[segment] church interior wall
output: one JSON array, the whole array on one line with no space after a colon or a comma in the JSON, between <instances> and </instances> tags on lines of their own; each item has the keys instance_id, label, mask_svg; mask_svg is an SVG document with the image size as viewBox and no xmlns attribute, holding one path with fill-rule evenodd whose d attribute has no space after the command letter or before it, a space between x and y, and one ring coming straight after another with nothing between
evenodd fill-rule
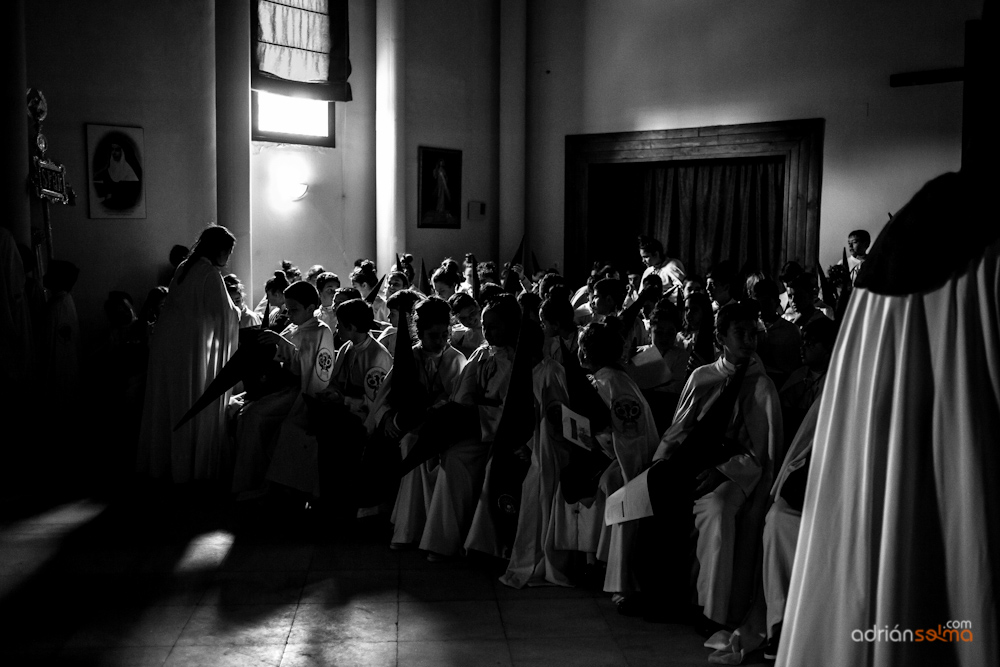
<instances>
[{"instance_id":1,"label":"church interior wall","mask_svg":"<svg viewBox=\"0 0 1000 667\"><path fill-rule=\"evenodd\" d=\"M347 277L357 258L375 256L375 4L366 0L350 0L349 9L352 102L336 104L336 148L256 142L251 146L251 181L254 284L252 290L255 301L263 296L263 285L284 258L290 260L304 272L312 265L319 264L339 275L343 286L350 286ZM289 181L309 184L309 190L301 201L292 201L282 194L282 184Z\"/></svg>"},{"instance_id":2,"label":"church interior wall","mask_svg":"<svg viewBox=\"0 0 1000 667\"><path fill-rule=\"evenodd\" d=\"M564 248L564 136L571 134L667 129L820 117L826 120L820 226L820 260L825 267L838 260L850 230L867 228L874 237L885 222L927 179L960 166L962 83L890 89L889 76L894 73L959 66L963 63L964 21L979 17L981 3L971 1L902 3L888 0L742 2L719 0L704 2L615 2L556 0L528 5L527 220L533 239L546 239L536 250L543 265L559 261Z\"/></svg>"},{"instance_id":3,"label":"church interior wall","mask_svg":"<svg viewBox=\"0 0 1000 667\"><path fill-rule=\"evenodd\" d=\"M424 257L429 271L448 254L461 261L463 252L473 252L481 259L495 259L498 251L499 152L499 6L497 0L412 0L405 3L405 105L406 241L404 250L413 254L417 265ZM462 151L461 229L430 229L418 227L418 146L458 149ZM468 220L468 201L486 202L486 219Z\"/></svg>"},{"instance_id":4,"label":"church interior wall","mask_svg":"<svg viewBox=\"0 0 1000 667\"><path fill-rule=\"evenodd\" d=\"M50 110L43 124L51 158L66 164L69 181L77 193L76 206L51 206L54 257L74 262L81 269L74 296L85 339L104 330L103 304L110 290L127 290L139 306L165 266L170 248L175 244L191 245L202 227L216 217L214 1L210 0L183 0L169 3L108 0L87 3L68 0L36 0L26 3L27 73L29 86L43 90ZM88 219L88 180L85 124L140 126L144 133L146 201L146 219ZM33 226L41 227L41 209L33 204Z\"/></svg>"}]
</instances>

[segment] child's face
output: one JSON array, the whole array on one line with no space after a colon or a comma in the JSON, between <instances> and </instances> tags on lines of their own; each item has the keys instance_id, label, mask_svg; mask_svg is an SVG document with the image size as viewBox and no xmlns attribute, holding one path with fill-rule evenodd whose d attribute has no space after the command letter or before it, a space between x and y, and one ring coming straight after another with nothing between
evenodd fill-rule
<instances>
[{"instance_id":1,"label":"child's face","mask_svg":"<svg viewBox=\"0 0 1000 667\"><path fill-rule=\"evenodd\" d=\"M336 283L331 281L325 284L323 288L319 293L322 305L327 308L332 307L336 293L336 292L339 287Z\"/></svg>"},{"instance_id":2,"label":"child's face","mask_svg":"<svg viewBox=\"0 0 1000 667\"><path fill-rule=\"evenodd\" d=\"M655 346L660 349L671 349L676 343L677 328L673 323L665 319L658 319L653 322L652 333L652 341Z\"/></svg>"},{"instance_id":3,"label":"child's face","mask_svg":"<svg viewBox=\"0 0 1000 667\"><path fill-rule=\"evenodd\" d=\"M801 358L804 364L811 369L818 371L825 369L828 366L831 352L828 348L817 340L807 337L802 339L801 350Z\"/></svg>"},{"instance_id":4,"label":"child's face","mask_svg":"<svg viewBox=\"0 0 1000 667\"><path fill-rule=\"evenodd\" d=\"M363 282L352 281L352 286L360 292L363 298L367 296L373 287Z\"/></svg>"},{"instance_id":5,"label":"child's face","mask_svg":"<svg viewBox=\"0 0 1000 667\"><path fill-rule=\"evenodd\" d=\"M286 308L289 319L295 325L300 326L309 320L313 315L313 309L302 304L294 299L286 298L285 301Z\"/></svg>"},{"instance_id":6,"label":"child's face","mask_svg":"<svg viewBox=\"0 0 1000 667\"><path fill-rule=\"evenodd\" d=\"M455 288L446 284L442 281L435 281L433 285L435 293L439 298L446 300L455 294Z\"/></svg>"},{"instance_id":7,"label":"child's face","mask_svg":"<svg viewBox=\"0 0 1000 667\"><path fill-rule=\"evenodd\" d=\"M718 341L722 345L727 360L735 364L742 364L747 362L756 351L758 331L756 322L749 320L742 320L730 323L727 331L718 335Z\"/></svg>"},{"instance_id":8,"label":"child's face","mask_svg":"<svg viewBox=\"0 0 1000 667\"><path fill-rule=\"evenodd\" d=\"M852 235L848 237L848 250L851 256L856 258L865 254L867 250L868 244L861 239L856 235Z\"/></svg>"},{"instance_id":9,"label":"child's face","mask_svg":"<svg viewBox=\"0 0 1000 667\"><path fill-rule=\"evenodd\" d=\"M238 308L242 308L243 298L241 293L238 287L228 288L228 292L234 304Z\"/></svg>"},{"instance_id":10,"label":"child's face","mask_svg":"<svg viewBox=\"0 0 1000 667\"><path fill-rule=\"evenodd\" d=\"M438 324L425 329L420 336L421 345L428 353L436 355L444 351L450 340L450 326L447 324Z\"/></svg>"},{"instance_id":11,"label":"child's face","mask_svg":"<svg viewBox=\"0 0 1000 667\"><path fill-rule=\"evenodd\" d=\"M284 305L286 301L283 293L278 291L268 292L266 294L268 303L270 307L275 308L279 308Z\"/></svg>"},{"instance_id":12,"label":"child's face","mask_svg":"<svg viewBox=\"0 0 1000 667\"><path fill-rule=\"evenodd\" d=\"M507 327L503 321L499 312L494 309L487 309L483 315L482 319L484 336L490 345L499 346L503 346L507 344Z\"/></svg>"},{"instance_id":13,"label":"child's face","mask_svg":"<svg viewBox=\"0 0 1000 667\"><path fill-rule=\"evenodd\" d=\"M403 279L399 276L393 276L388 279L387 297L406 288Z\"/></svg>"},{"instance_id":14,"label":"child's face","mask_svg":"<svg viewBox=\"0 0 1000 667\"><path fill-rule=\"evenodd\" d=\"M479 307L473 305L460 310L457 314L457 318L462 325L470 329L475 329L481 327L481 313Z\"/></svg>"},{"instance_id":15,"label":"child's face","mask_svg":"<svg viewBox=\"0 0 1000 667\"><path fill-rule=\"evenodd\" d=\"M662 260L660 253L652 252L647 249L639 249L640 257L645 266L649 267L658 265Z\"/></svg>"},{"instance_id":16,"label":"child's face","mask_svg":"<svg viewBox=\"0 0 1000 667\"><path fill-rule=\"evenodd\" d=\"M541 316L541 311L539 311L539 319L540 319L544 335L547 338L553 338L558 336L558 325L545 319Z\"/></svg>"},{"instance_id":17,"label":"child's face","mask_svg":"<svg viewBox=\"0 0 1000 667\"><path fill-rule=\"evenodd\" d=\"M344 340L353 340L357 337L358 331L356 327L343 321L342 319L338 318L337 323L337 335Z\"/></svg>"},{"instance_id":18,"label":"child's face","mask_svg":"<svg viewBox=\"0 0 1000 667\"><path fill-rule=\"evenodd\" d=\"M593 311L596 314L604 316L616 314L617 310L615 299L611 296L606 294L598 294L594 300Z\"/></svg>"},{"instance_id":19,"label":"child's face","mask_svg":"<svg viewBox=\"0 0 1000 667\"><path fill-rule=\"evenodd\" d=\"M684 299L694 293L700 292L704 292L704 288L700 282L693 280L685 280L684 284L683 293Z\"/></svg>"},{"instance_id":20,"label":"child's face","mask_svg":"<svg viewBox=\"0 0 1000 667\"><path fill-rule=\"evenodd\" d=\"M689 330L695 331L700 328L704 314L700 308L692 300L688 299L685 303L684 320L686 325Z\"/></svg>"}]
</instances>

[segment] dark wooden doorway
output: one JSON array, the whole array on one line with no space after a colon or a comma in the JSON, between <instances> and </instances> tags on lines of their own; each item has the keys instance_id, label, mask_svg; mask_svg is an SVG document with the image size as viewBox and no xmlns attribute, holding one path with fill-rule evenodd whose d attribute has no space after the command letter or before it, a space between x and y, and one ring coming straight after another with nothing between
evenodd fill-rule
<instances>
[{"instance_id":1,"label":"dark wooden doorway","mask_svg":"<svg viewBox=\"0 0 1000 667\"><path fill-rule=\"evenodd\" d=\"M639 226L632 221L642 221L643 183L641 173L655 163L683 160L726 160L748 158L781 157L785 168L783 210L781 225L781 261L795 260L805 265L816 263L819 247L819 220L824 119L807 119L791 121L669 130L566 136L566 157L565 259L567 276L576 281L583 280L589 272L591 263L597 259L623 257L630 265L637 257L636 236Z\"/></svg>"}]
</instances>

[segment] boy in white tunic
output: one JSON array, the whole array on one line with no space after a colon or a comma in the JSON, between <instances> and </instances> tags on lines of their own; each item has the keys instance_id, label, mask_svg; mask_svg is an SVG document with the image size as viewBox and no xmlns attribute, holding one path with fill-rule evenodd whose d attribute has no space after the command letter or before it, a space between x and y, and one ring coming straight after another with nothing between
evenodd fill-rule
<instances>
[{"instance_id":1,"label":"boy in white tunic","mask_svg":"<svg viewBox=\"0 0 1000 667\"><path fill-rule=\"evenodd\" d=\"M429 561L459 554L470 525L482 486L491 444L494 440L510 378L520 314L520 309L513 297L504 296L488 306L483 314L484 333L489 346L481 347L474 353L465 367L452 398L453 402L478 410L481 428L480 438L453 445L441 455L441 465L429 508L427 520L420 543L420 549L427 551Z\"/></svg>"},{"instance_id":2,"label":"boy in white tunic","mask_svg":"<svg viewBox=\"0 0 1000 667\"><path fill-rule=\"evenodd\" d=\"M426 391L427 408L443 405L453 393L466 362L464 355L449 344L448 339L451 312L448 303L434 296L414 307L416 327L420 342L412 349L418 379ZM438 471L437 461L426 461L401 478L391 518L394 528L390 548L401 549L420 540ZM388 404L388 395L392 385L393 373L391 370L380 390L366 424L370 433L380 429L388 436L399 440L401 457L405 459L418 439L420 426L408 432L402 431L398 422L398 413Z\"/></svg>"},{"instance_id":3,"label":"boy in white tunic","mask_svg":"<svg viewBox=\"0 0 1000 667\"><path fill-rule=\"evenodd\" d=\"M725 440L739 444L740 452L719 465L699 473L695 490L694 517L698 535L696 551L699 568L697 580L698 604L704 608L703 615L714 624L738 624L749 605L754 583L753 565L757 557L761 526L773 475L773 466L780 462L783 444L781 412L777 392L755 354L758 331L756 309L742 304L730 304L719 310L717 339L723 348L723 355L713 363L696 369L685 386L671 426L663 435L655 459L669 458L722 393L730 377L736 374L738 366L748 365L732 417L727 427Z\"/></svg>"},{"instance_id":4,"label":"boy in white tunic","mask_svg":"<svg viewBox=\"0 0 1000 667\"><path fill-rule=\"evenodd\" d=\"M305 405L302 395L314 397L327 388L334 364L333 334L327 325L315 316L320 301L316 289L309 283L301 281L288 287L284 292L286 306L291 324L280 334L265 329L257 335L260 343L277 345L275 358L282 362L284 368L299 379L296 385L263 397L244 406L237 417L237 449L232 490L246 498L263 492L264 477L275 449L287 436L286 431L292 427L288 422L297 423L304 418Z\"/></svg>"}]
</instances>

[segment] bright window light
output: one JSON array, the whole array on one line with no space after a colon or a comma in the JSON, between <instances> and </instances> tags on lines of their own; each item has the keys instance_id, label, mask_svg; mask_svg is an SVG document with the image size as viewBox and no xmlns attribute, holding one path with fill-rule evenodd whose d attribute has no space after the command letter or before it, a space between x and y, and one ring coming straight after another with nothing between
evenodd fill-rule
<instances>
[{"instance_id":1,"label":"bright window light","mask_svg":"<svg viewBox=\"0 0 1000 667\"><path fill-rule=\"evenodd\" d=\"M328 137L330 132L329 123L329 102L325 101L291 97L258 91L258 110L257 131L318 137Z\"/></svg>"}]
</instances>

